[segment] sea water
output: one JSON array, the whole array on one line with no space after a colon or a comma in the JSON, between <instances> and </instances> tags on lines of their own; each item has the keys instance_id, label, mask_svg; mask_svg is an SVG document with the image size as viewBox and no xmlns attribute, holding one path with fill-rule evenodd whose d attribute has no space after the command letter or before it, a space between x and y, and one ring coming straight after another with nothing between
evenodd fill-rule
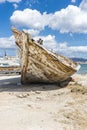
<instances>
[{"instance_id":1,"label":"sea water","mask_svg":"<svg viewBox=\"0 0 87 130\"><path fill-rule=\"evenodd\" d=\"M87 74L87 64L80 64L80 68L78 72L76 73L81 74Z\"/></svg>"}]
</instances>

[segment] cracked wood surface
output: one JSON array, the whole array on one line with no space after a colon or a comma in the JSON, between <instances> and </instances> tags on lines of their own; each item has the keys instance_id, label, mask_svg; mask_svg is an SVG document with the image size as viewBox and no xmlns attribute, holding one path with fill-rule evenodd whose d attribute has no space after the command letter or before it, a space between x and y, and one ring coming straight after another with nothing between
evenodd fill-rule
<instances>
[{"instance_id":1,"label":"cracked wood surface","mask_svg":"<svg viewBox=\"0 0 87 130\"><path fill-rule=\"evenodd\" d=\"M71 60L65 57L58 54L56 54L46 49L41 45L35 41L35 40L31 38L30 34L26 33L23 31L18 31L17 29L13 28L12 29L12 30L14 34L16 41L16 43L20 50L21 60L21 82L23 83L40 82L48 83L59 82L63 81L67 79L78 70L76 70L77 64L75 63Z\"/></svg>"}]
</instances>

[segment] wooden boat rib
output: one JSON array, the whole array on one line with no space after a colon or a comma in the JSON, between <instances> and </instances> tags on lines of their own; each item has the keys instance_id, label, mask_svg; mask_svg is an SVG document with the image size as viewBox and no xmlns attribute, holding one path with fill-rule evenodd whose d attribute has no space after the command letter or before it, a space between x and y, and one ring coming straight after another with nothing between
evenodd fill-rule
<instances>
[{"instance_id":1,"label":"wooden boat rib","mask_svg":"<svg viewBox=\"0 0 87 130\"><path fill-rule=\"evenodd\" d=\"M16 43L20 50L21 68L21 82L24 83L39 82L50 83L57 82L61 82L67 79L78 70L79 67L78 67L77 63L75 63L71 60L65 57L58 54L52 52L43 47L43 46L35 41L31 38L30 34L27 33L23 31L18 31L17 29L13 28L12 29L12 30L14 34L16 41Z\"/></svg>"}]
</instances>

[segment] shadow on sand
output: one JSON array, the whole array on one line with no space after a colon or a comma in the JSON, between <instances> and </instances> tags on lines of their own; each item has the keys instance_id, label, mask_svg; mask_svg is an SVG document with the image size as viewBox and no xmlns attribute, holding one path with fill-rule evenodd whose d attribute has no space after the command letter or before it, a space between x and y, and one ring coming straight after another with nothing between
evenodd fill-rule
<instances>
[{"instance_id":1,"label":"shadow on sand","mask_svg":"<svg viewBox=\"0 0 87 130\"><path fill-rule=\"evenodd\" d=\"M46 91L50 90L61 89L67 86L68 84L71 80L71 78L66 81L62 83L34 83L25 85L21 84L20 80L21 81L20 75L19 77L12 77L10 76L9 78L5 79L1 79L0 82L0 92L22 92L37 91Z\"/></svg>"}]
</instances>

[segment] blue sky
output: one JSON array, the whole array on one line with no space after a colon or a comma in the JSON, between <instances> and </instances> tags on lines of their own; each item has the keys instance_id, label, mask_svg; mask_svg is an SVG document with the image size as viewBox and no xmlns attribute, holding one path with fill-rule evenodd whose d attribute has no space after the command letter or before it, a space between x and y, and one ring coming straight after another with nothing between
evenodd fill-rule
<instances>
[{"instance_id":1,"label":"blue sky","mask_svg":"<svg viewBox=\"0 0 87 130\"><path fill-rule=\"evenodd\" d=\"M13 26L19 29L20 30L24 30L29 32L36 40L40 37L42 38L44 42L44 46L49 49L69 57L81 57L86 58L87 56L87 0L0 0L0 56L4 55L5 50L6 51L8 55L15 55L17 51L16 50L15 40L11 31L11 26Z\"/></svg>"}]
</instances>

